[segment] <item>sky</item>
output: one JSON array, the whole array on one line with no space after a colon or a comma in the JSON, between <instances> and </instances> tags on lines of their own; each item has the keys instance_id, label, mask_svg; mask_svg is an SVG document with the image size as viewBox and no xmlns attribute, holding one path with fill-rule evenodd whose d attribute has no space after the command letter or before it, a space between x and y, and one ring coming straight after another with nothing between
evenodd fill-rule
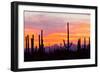
<instances>
[{"instance_id":1,"label":"sky","mask_svg":"<svg viewBox=\"0 0 100 73\"><path fill-rule=\"evenodd\" d=\"M33 37L32 36L32 34L34 34L34 38L35 46L39 47L38 46L38 35L40 34L41 30L43 30L43 34L44 46L51 46L55 44L59 44L57 45L63 44L63 40L65 40L67 44L67 23L68 21L69 23L69 36L70 42L75 43L73 44L77 44L77 40L79 39L83 40L80 42L83 43L84 36L85 37L88 44L88 39L90 36L90 14L76 13L60 13L54 12L56 13L52 12L40 12L28 11L24 11L24 41L27 34L28 36L29 34L29 38Z\"/></svg>"}]
</instances>

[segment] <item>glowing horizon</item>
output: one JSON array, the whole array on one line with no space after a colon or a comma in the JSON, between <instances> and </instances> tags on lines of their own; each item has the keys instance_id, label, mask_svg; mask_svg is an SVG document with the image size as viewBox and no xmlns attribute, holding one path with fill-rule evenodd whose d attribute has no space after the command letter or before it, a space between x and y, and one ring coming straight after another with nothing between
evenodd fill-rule
<instances>
[{"instance_id":1,"label":"glowing horizon","mask_svg":"<svg viewBox=\"0 0 100 73\"><path fill-rule=\"evenodd\" d=\"M51 46L55 44L59 44L57 45L63 44L63 40L65 40L66 41L66 45L67 43L67 22L69 22L69 36L70 42L74 43L75 44L77 43L78 39L82 39L81 43L83 43L84 36L86 39L87 45L89 40L88 39L90 36L90 15L88 14L76 14L72 13L74 14L70 13L72 14L68 13L69 14L65 13L52 13L48 12L50 13L44 12L33 12L25 11L24 14L24 24L25 22L24 26L25 24L24 34L24 39L28 34L30 39L32 36L33 33L34 35L34 40L35 46L39 47L38 46L38 35L40 34L41 30L43 30L43 34L44 46ZM24 43L25 45L25 40Z\"/></svg>"}]
</instances>

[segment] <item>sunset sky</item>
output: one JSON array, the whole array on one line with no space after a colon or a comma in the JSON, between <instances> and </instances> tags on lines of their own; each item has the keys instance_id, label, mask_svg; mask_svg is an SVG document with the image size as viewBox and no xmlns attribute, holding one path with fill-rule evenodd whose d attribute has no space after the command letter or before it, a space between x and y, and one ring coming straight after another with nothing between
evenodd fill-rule
<instances>
[{"instance_id":1,"label":"sunset sky","mask_svg":"<svg viewBox=\"0 0 100 73\"><path fill-rule=\"evenodd\" d=\"M88 44L88 39L90 36L90 14L86 14L70 13L60 13L44 12L36 12L25 11L24 14L24 28L25 26L24 33L24 38L27 35L29 35L30 39L32 36L32 34L34 34L35 44L35 46L39 47L38 46L38 35L40 34L41 30L43 30L43 34L44 46L51 46L55 44L63 44L63 40L66 40L66 44L67 42L67 22L69 22L69 36L70 42L74 42L72 43L76 44L78 39L81 38L82 40L82 44L83 42L84 37L85 37Z\"/></svg>"}]
</instances>

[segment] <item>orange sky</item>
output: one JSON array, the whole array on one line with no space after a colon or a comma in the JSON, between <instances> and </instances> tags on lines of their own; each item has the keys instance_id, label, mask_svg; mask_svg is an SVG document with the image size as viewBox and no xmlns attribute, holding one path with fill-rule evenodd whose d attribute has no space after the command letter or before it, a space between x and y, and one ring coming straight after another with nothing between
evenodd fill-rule
<instances>
[{"instance_id":1,"label":"orange sky","mask_svg":"<svg viewBox=\"0 0 100 73\"><path fill-rule=\"evenodd\" d=\"M69 14L65 14L61 15L60 13L57 17L55 13L43 13L37 14L33 12L34 13L26 12L25 15L25 25L24 34L24 38L27 35L29 35L30 39L32 36L32 34L34 34L34 38L35 46L39 47L38 46L38 35L40 34L41 30L43 30L43 34L44 46L51 46L55 44L61 45L60 44L64 45L63 44L63 40L66 40L66 44L67 42L67 29L66 25L68 20L69 24L69 36L70 42L74 43L75 44L76 44L78 39L81 38L83 44L83 40L85 36L87 42L88 44L88 39L90 36L90 26L89 15L83 15L83 17L81 17L82 15L81 16L77 14L77 16L75 19L76 14L70 14L72 15L70 19L69 16L67 19L67 16L71 15ZM61 17L64 15L65 15L65 17ZM25 45L25 40L24 43ZM72 17L72 21L71 19Z\"/></svg>"}]
</instances>

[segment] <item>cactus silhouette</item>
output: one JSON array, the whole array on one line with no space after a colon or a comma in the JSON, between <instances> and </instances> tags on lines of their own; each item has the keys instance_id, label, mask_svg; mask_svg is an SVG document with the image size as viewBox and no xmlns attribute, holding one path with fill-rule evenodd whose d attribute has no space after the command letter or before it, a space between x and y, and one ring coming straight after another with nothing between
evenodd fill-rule
<instances>
[{"instance_id":1,"label":"cactus silhouette","mask_svg":"<svg viewBox=\"0 0 100 73\"><path fill-rule=\"evenodd\" d=\"M69 51L69 22L67 22L67 48Z\"/></svg>"},{"instance_id":2,"label":"cactus silhouette","mask_svg":"<svg viewBox=\"0 0 100 73\"><path fill-rule=\"evenodd\" d=\"M43 36L43 30L41 30L41 34L39 36L39 50L41 57L43 55L44 49Z\"/></svg>"},{"instance_id":3,"label":"cactus silhouette","mask_svg":"<svg viewBox=\"0 0 100 73\"><path fill-rule=\"evenodd\" d=\"M41 45L40 44L40 35L38 35L39 39L39 50Z\"/></svg>"},{"instance_id":4,"label":"cactus silhouette","mask_svg":"<svg viewBox=\"0 0 100 73\"><path fill-rule=\"evenodd\" d=\"M86 49L86 38L84 36L84 49Z\"/></svg>"},{"instance_id":5,"label":"cactus silhouette","mask_svg":"<svg viewBox=\"0 0 100 73\"><path fill-rule=\"evenodd\" d=\"M67 47L68 52L69 50L69 49L72 45L72 43L70 43L69 36L69 22L67 22L67 46L64 39L63 42L63 44L66 49Z\"/></svg>"},{"instance_id":6,"label":"cactus silhouette","mask_svg":"<svg viewBox=\"0 0 100 73\"><path fill-rule=\"evenodd\" d=\"M26 41L25 46L26 44L26 50L27 48L27 35L25 38L25 43Z\"/></svg>"},{"instance_id":7,"label":"cactus silhouette","mask_svg":"<svg viewBox=\"0 0 100 73\"><path fill-rule=\"evenodd\" d=\"M65 40L63 40L63 44L66 49L68 46L66 46ZM69 49L72 45L72 43L69 43Z\"/></svg>"},{"instance_id":8,"label":"cactus silhouette","mask_svg":"<svg viewBox=\"0 0 100 73\"><path fill-rule=\"evenodd\" d=\"M31 53L35 52L34 51L34 35L32 35L31 42Z\"/></svg>"},{"instance_id":9,"label":"cactus silhouette","mask_svg":"<svg viewBox=\"0 0 100 73\"><path fill-rule=\"evenodd\" d=\"M29 36L28 34L25 38L26 42L26 52L29 53Z\"/></svg>"},{"instance_id":10,"label":"cactus silhouette","mask_svg":"<svg viewBox=\"0 0 100 73\"><path fill-rule=\"evenodd\" d=\"M88 39L88 47L86 48L90 48L90 36Z\"/></svg>"},{"instance_id":11,"label":"cactus silhouette","mask_svg":"<svg viewBox=\"0 0 100 73\"><path fill-rule=\"evenodd\" d=\"M44 46L43 41L43 30L41 30L41 48L43 49Z\"/></svg>"},{"instance_id":12,"label":"cactus silhouette","mask_svg":"<svg viewBox=\"0 0 100 73\"><path fill-rule=\"evenodd\" d=\"M66 44L64 39L63 42L64 46L66 49Z\"/></svg>"},{"instance_id":13,"label":"cactus silhouette","mask_svg":"<svg viewBox=\"0 0 100 73\"><path fill-rule=\"evenodd\" d=\"M27 44L29 50L29 35L27 35Z\"/></svg>"},{"instance_id":14,"label":"cactus silhouette","mask_svg":"<svg viewBox=\"0 0 100 73\"><path fill-rule=\"evenodd\" d=\"M81 48L81 41L82 40L78 39L77 46L77 50L78 52Z\"/></svg>"}]
</instances>

